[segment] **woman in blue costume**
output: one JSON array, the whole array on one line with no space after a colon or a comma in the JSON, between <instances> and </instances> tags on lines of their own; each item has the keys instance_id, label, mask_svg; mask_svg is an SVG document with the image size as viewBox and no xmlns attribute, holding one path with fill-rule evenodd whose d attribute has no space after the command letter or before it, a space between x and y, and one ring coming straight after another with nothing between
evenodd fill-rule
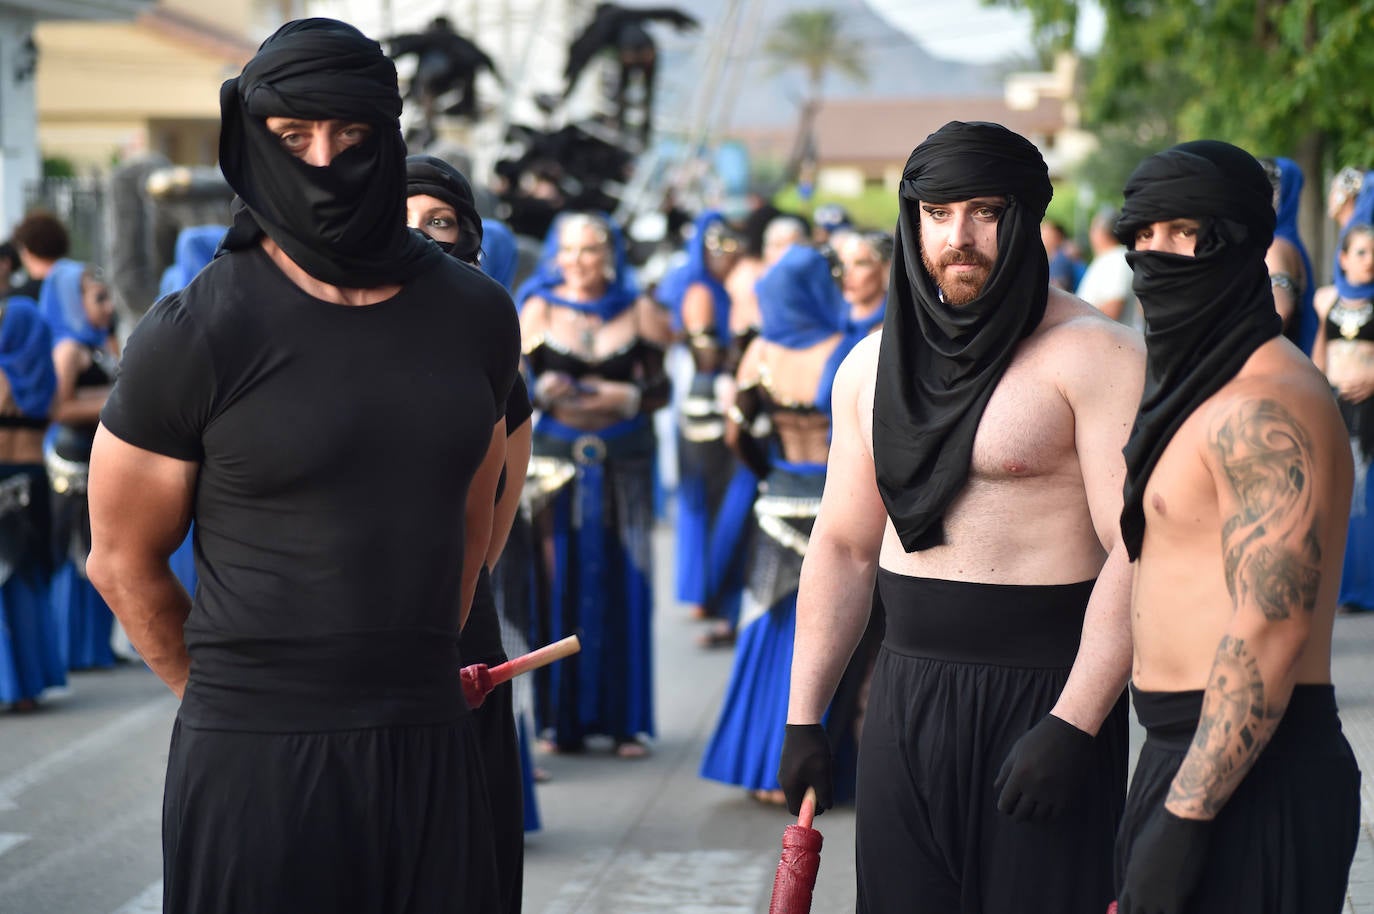
<instances>
[{"instance_id":1,"label":"woman in blue costume","mask_svg":"<svg viewBox=\"0 0 1374 914\"><path fill-rule=\"evenodd\" d=\"M794 246L757 282L757 296L762 320L760 337L746 351L738 372L739 390L729 416L727 437L763 482L755 505L756 529L733 668L720 717L699 770L703 777L747 788L762 800L781 801L777 772L787 708L799 576L810 532L820 503L829 448L831 389L836 369L861 336L849 328L848 307L834 281L828 260L813 248Z\"/></svg>"},{"instance_id":2,"label":"woman in blue costume","mask_svg":"<svg viewBox=\"0 0 1374 914\"><path fill-rule=\"evenodd\" d=\"M695 370L682 404L678 441L679 464L676 527L676 589L678 602L688 605L694 618L716 620L713 628L699 642L706 647L732 644L743 585L744 566L742 545L758 480L738 461L724 441L725 404L733 395L733 376L738 360L732 358L730 318L731 299L723 283L738 260L742 244L717 211L706 211L696 221L686 263L667 275L657 289L657 299L672 312L674 334L685 338Z\"/></svg>"},{"instance_id":3,"label":"woman in blue costume","mask_svg":"<svg viewBox=\"0 0 1374 914\"><path fill-rule=\"evenodd\" d=\"M1342 237L1337 263L1336 284L1317 291L1315 307L1321 318L1312 359L1331 383L1350 434L1355 473L1344 565L1338 602L1349 610L1374 611L1374 502L1368 477L1374 454L1374 225L1352 220Z\"/></svg>"},{"instance_id":4,"label":"woman in blue costume","mask_svg":"<svg viewBox=\"0 0 1374 914\"><path fill-rule=\"evenodd\" d=\"M654 435L649 415L667 402L669 391L663 368L663 347L668 341L652 311L658 306L640 296L629 270L619 230L600 216L567 213L556 222L557 254L521 289L521 326L536 407L542 412L534 430L534 459L567 468L572 477L534 520L548 595L548 634L552 639L578 633L582 652L551 667L547 700L539 703L540 727L559 751L580 751L588 735L610 735L620 756L633 758L648 752L640 737L654 735L652 676L652 553Z\"/></svg>"},{"instance_id":5,"label":"woman in blue costume","mask_svg":"<svg viewBox=\"0 0 1374 914\"><path fill-rule=\"evenodd\" d=\"M164 270L159 284L159 297L180 291L211 261L227 230L226 226L208 224L181 229L177 237L173 263ZM197 581L194 560L194 524L185 539L168 560L172 570L188 593L194 597Z\"/></svg>"},{"instance_id":6,"label":"woman in blue costume","mask_svg":"<svg viewBox=\"0 0 1374 914\"><path fill-rule=\"evenodd\" d=\"M862 335L867 335L881 328L885 313L893 247L892 237L889 233L846 230L832 236L832 245L840 263L843 294L849 306L850 328Z\"/></svg>"},{"instance_id":7,"label":"woman in blue costume","mask_svg":"<svg viewBox=\"0 0 1374 914\"><path fill-rule=\"evenodd\" d=\"M1300 198L1305 178L1300 168L1291 158L1275 157L1260 160L1275 190L1276 229L1266 260L1277 299L1293 303L1293 313L1285 320L1284 335L1310 357L1313 350L1319 321L1314 305L1316 278L1309 255L1299 233Z\"/></svg>"},{"instance_id":8,"label":"woman in blue costume","mask_svg":"<svg viewBox=\"0 0 1374 914\"><path fill-rule=\"evenodd\" d=\"M57 624L50 597L51 553L50 509L47 478L43 462L43 439L57 382L52 361L52 334L34 302L24 296L11 296L0 301L0 446L6 458L0 465L0 703L21 711L32 709L45 688L63 685L66 681L63 648L66 633Z\"/></svg>"},{"instance_id":9,"label":"woman in blue costume","mask_svg":"<svg viewBox=\"0 0 1374 914\"><path fill-rule=\"evenodd\" d=\"M90 523L85 492L91 449L101 410L117 373L118 351L112 332L114 310L109 288L95 268L70 260L59 260L43 283L39 306L53 334L52 356L57 376L57 390L51 415L53 423L45 441L45 459L53 493L53 529L57 568L52 580L52 599L59 620L65 620L68 635L67 666L74 670L112 667L116 662L111 643L114 618L103 599L86 578L85 565L90 549Z\"/></svg>"}]
</instances>

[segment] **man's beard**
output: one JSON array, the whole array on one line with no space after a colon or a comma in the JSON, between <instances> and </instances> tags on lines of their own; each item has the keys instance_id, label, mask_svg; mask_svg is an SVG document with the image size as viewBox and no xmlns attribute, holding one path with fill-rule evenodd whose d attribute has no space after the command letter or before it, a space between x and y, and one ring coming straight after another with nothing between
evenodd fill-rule
<instances>
[{"instance_id":1,"label":"man's beard","mask_svg":"<svg viewBox=\"0 0 1374 914\"><path fill-rule=\"evenodd\" d=\"M921 253L924 266L941 290L945 303L956 306L966 305L978 297L994 265L985 257L974 250L963 251L956 249L948 249L942 252L937 262L933 262L923 247ZM973 272L953 274L946 280L943 268L955 264L972 264L979 268Z\"/></svg>"}]
</instances>

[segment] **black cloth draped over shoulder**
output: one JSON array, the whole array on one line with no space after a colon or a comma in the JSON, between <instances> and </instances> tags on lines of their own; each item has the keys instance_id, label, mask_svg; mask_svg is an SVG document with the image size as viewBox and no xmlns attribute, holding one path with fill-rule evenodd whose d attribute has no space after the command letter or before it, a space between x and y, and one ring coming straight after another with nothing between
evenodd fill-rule
<instances>
[{"instance_id":1,"label":"black cloth draped over shoulder","mask_svg":"<svg viewBox=\"0 0 1374 914\"><path fill-rule=\"evenodd\" d=\"M986 406L1018 343L1036 328L1043 316L1048 296L1048 266L1038 227L1053 192L1044 160L1033 143L997 124L950 122L915 148L903 171L888 305L881 338L873 416L873 448L878 488L904 548L909 552L943 544L942 515L966 483L976 430ZM1007 204L997 227L998 258L979 296L963 306L948 305L921 260L919 203L951 203L985 195L1006 196Z\"/></svg>"},{"instance_id":2,"label":"black cloth draped over shoulder","mask_svg":"<svg viewBox=\"0 0 1374 914\"><path fill-rule=\"evenodd\" d=\"M1146 525L1142 501L1149 476L1175 433L1197 407L1232 379L1259 346L1282 333L1264 260L1276 223L1271 187L1261 165L1248 152L1224 142L1205 140L1182 144L1144 159L1126 183L1124 207L1116 228L1118 239L1131 248L1138 230L1154 223L1189 217L1201 221L1194 256L1131 250L1126 256L1134 272L1133 287L1146 323L1146 376L1140 408L1125 448L1126 472L1121 529L1130 560L1138 559Z\"/></svg>"},{"instance_id":3,"label":"black cloth draped over shoulder","mask_svg":"<svg viewBox=\"0 0 1374 914\"><path fill-rule=\"evenodd\" d=\"M225 177L237 195L222 251L249 247L265 233L302 269L322 282L346 288L365 288L401 284L443 256L439 248L406 226L404 146L399 121L401 106L395 67L376 42L344 23L318 18L288 22L265 41L237 78L228 79L221 87L220 164ZM367 123L374 131L365 141L338 154L326 167L312 166L288 153L266 126L265 119L274 116Z\"/></svg>"}]
</instances>

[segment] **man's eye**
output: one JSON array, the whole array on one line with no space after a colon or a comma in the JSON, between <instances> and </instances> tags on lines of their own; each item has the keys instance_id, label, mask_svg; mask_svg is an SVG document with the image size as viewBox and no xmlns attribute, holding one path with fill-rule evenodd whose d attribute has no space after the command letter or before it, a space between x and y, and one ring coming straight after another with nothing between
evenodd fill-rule
<instances>
[{"instance_id":1,"label":"man's eye","mask_svg":"<svg viewBox=\"0 0 1374 914\"><path fill-rule=\"evenodd\" d=\"M304 135L296 133L281 134L279 138L282 145L290 149L298 148L306 142Z\"/></svg>"}]
</instances>

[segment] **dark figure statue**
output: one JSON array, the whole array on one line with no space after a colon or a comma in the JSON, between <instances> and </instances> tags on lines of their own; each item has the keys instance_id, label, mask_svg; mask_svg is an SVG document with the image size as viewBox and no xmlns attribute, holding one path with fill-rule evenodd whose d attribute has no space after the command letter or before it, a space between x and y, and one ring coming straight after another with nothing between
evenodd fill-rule
<instances>
[{"instance_id":1,"label":"dark figure statue","mask_svg":"<svg viewBox=\"0 0 1374 914\"><path fill-rule=\"evenodd\" d=\"M617 107L617 126L624 133L628 108L627 91L632 80L638 75L643 93L642 118L637 128L641 143L647 144L652 116L654 84L657 59L656 45L644 26L650 22L667 22L679 30L694 28L699 24L695 18L673 7L626 8L610 3L598 3L592 20L571 45L565 72L566 86L563 97L567 98L573 90L582 71L595 56L604 51L615 51L619 64L619 77L613 98Z\"/></svg>"},{"instance_id":2,"label":"dark figure statue","mask_svg":"<svg viewBox=\"0 0 1374 914\"><path fill-rule=\"evenodd\" d=\"M423 32L398 35L391 38L386 43L393 61L412 54L417 57L416 68L404 95L405 101L418 103L423 113L418 135L406 139L418 148L425 146L435 138L434 119L439 113L476 120L479 113L475 85L477 73L484 68L500 82L501 77L492 60L478 45L456 32L447 16L440 16L435 18ZM457 92L460 97L445 109L438 110L439 98L450 92Z\"/></svg>"}]
</instances>

